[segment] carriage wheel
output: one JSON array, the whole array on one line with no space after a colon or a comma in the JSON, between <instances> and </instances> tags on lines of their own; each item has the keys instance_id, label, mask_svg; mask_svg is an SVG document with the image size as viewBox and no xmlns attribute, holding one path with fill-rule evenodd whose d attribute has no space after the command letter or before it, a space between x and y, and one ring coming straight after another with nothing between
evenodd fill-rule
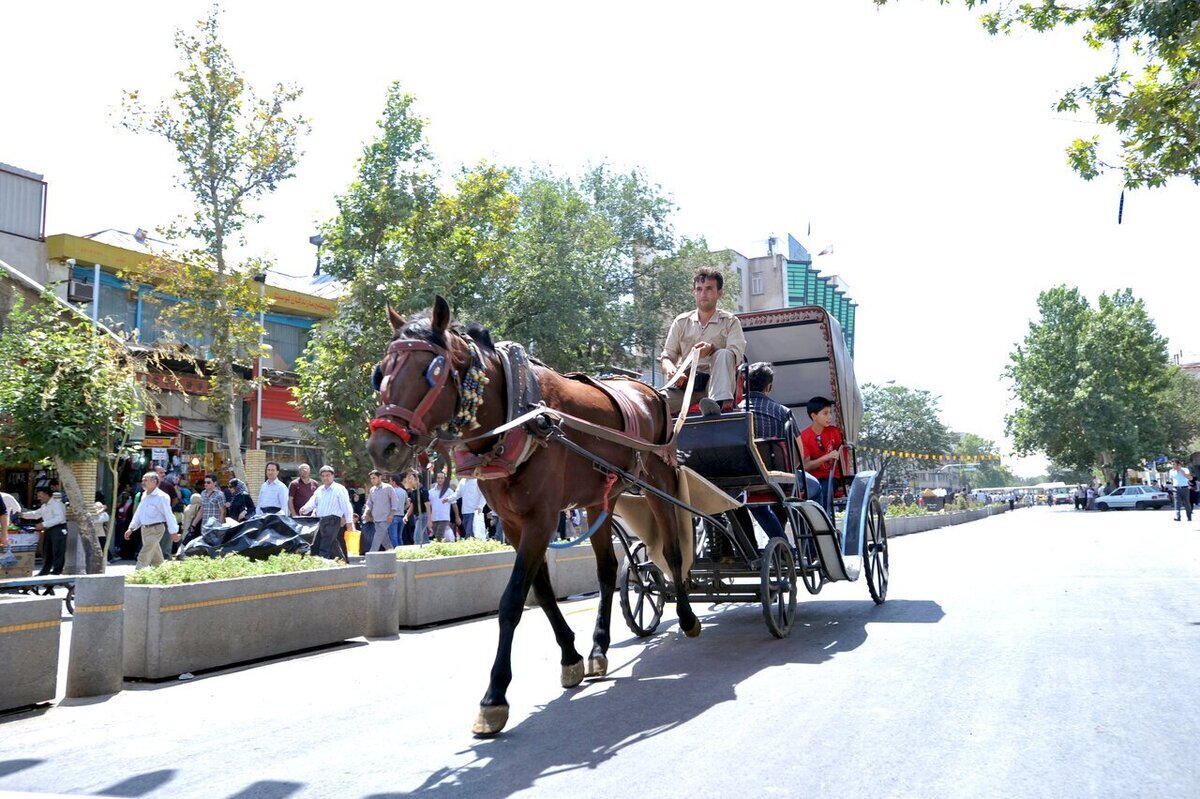
<instances>
[{"instance_id":1,"label":"carriage wheel","mask_svg":"<svg viewBox=\"0 0 1200 799\"><path fill-rule=\"evenodd\" d=\"M761 584L761 599L765 621L771 634L778 638L782 638L788 635L794 618L797 594L795 561L790 547L784 539L773 537L769 541L763 554L760 572Z\"/></svg>"},{"instance_id":2,"label":"carriage wheel","mask_svg":"<svg viewBox=\"0 0 1200 799\"><path fill-rule=\"evenodd\" d=\"M652 635L659 625L666 600L665 583L657 566L650 562L645 543L639 542L631 549L632 563L628 558L623 561L618 572L618 585L620 589L620 602L622 613L630 630L639 637Z\"/></svg>"},{"instance_id":3,"label":"carriage wheel","mask_svg":"<svg viewBox=\"0 0 1200 799\"><path fill-rule=\"evenodd\" d=\"M867 538L863 564L870 594L876 604L881 604L885 600L889 581L888 548L885 520L877 497L872 497L867 508Z\"/></svg>"}]
</instances>

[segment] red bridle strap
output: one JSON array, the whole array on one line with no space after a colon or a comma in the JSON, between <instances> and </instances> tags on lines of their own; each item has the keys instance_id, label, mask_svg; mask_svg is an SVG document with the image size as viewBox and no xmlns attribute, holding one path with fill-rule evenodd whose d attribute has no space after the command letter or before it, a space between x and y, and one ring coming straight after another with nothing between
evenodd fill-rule
<instances>
[{"instance_id":1,"label":"red bridle strap","mask_svg":"<svg viewBox=\"0 0 1200 799\"><path fill-rule=\"evenodd\" d=\"M396 435L407 444L416 436L430 435L424 418L444 389L449 375L456 372L448 350L425 340L402 339L391 342L388 349L388 356L395 356L391 367L381 382L379 395L381 403L369 425L370 430L384 429ZM386 394L393 386L409 355L415 351L425 351L433 353L435 357L441 356L445 362L429 390L413 410L387 402ZM392 420L399 420L402 424Z\"/></svg>"},{"instance_id":2,"label":"red bridle strap","mask_svg":"<svg viewBox=\"0 0 1200 799\"><path fill-rule=\"evenodd\" d=\"M378 429L384 429L394 434L405 443L409 443L412 437L408 429L400 426L386 418L374 418L369 423L369 429L372 433Z\"/></svg>"}]
</instances>

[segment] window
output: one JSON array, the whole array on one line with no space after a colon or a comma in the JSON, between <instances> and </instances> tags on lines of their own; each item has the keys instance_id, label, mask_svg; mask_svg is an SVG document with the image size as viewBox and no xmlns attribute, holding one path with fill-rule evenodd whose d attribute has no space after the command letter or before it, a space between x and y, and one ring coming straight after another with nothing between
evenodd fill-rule
<instances>
[{"instance_id":1,"label":"window","mask_svg":"<svg viewBox=\"0 0 1200 799\"><path fill-rule=\"evenodd\" d=\"M764 293L764 281L762 275L752 275L752 295L760 295Z\"/></svg>"}]
</instances>

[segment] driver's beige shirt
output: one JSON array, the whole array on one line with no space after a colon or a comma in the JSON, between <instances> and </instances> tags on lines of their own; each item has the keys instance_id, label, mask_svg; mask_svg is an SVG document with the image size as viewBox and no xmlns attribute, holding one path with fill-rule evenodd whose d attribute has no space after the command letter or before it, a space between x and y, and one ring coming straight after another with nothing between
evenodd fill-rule
<instances>
[{"instance_id":1,"label":"driver's beige shirt","mask_svg":"<svg viewBox=\"0 0 1200 799\"><path fill-rule=\"evenodd\" d=\"M670 358L677 368L686 355L694 346L702 341L713 344L716 349L728 349L734 353L736 363L740 363L746 349L746 339L739 319L728 311L717 309L706 325L701 325L698 316L698 310L694 310L677 315L672 323L660 357ZM699 359L699 370L710 373L712 355Z\"/></svg>"}]
</instances>

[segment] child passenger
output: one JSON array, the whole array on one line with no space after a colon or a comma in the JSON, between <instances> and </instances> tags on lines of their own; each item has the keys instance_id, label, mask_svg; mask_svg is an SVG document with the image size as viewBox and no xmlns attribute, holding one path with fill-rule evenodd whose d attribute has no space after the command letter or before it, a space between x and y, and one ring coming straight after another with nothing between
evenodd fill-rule
<instances>
[{"instance_id":1,"label":"child passenger","mask_svg":"<svg viewBox=\"0 0 1200 799\"><path fill-rule=\"evenodd\" d=\"M818 395L807 402L807 411L811 421L811 426L802 431L799 437L808 494L808 499L819 502L829 510L832 503L832 496L826 496L830 475L834 470L841 453L843 438L840 429L833 424L833 401Z\"/></svg>"}]
</instances>

